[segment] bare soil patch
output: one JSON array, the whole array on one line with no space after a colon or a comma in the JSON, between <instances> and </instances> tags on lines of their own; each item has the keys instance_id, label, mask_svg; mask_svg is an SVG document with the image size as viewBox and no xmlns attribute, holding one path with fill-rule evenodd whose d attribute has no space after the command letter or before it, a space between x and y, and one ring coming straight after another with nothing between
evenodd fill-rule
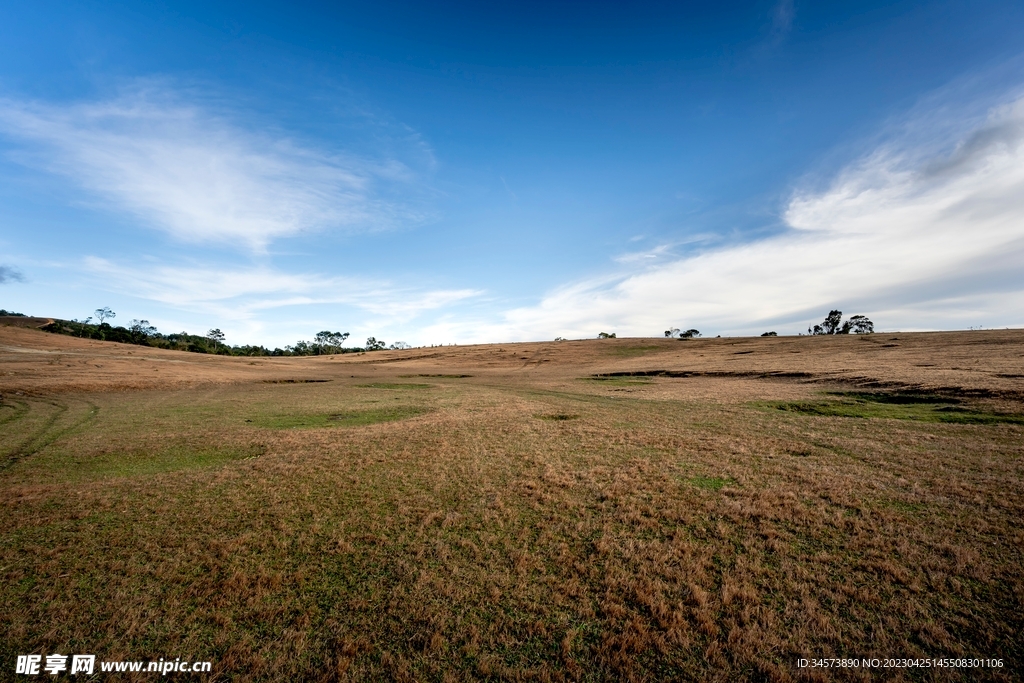
<instances>
[{"instance_id":1,"label":"bare soil patch","mask_svg":"<svg viewBox=\"0 0 1024 683\"><path fill-rule=\"evenodd\" d=\"M15 327L20 327L32 329L38 329L46 326L54 322L54 319L25 316L0 316L0 326Z\"/></svg>"}]
</instances>

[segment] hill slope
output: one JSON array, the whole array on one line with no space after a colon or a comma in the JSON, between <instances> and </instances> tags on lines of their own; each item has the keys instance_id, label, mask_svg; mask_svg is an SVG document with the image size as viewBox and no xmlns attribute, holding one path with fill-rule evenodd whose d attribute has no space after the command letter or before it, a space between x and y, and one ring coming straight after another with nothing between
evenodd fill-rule
<instances>
[{"instance_id":1,"label":"hill slope","mask_svg":"<svg viewBox=\"0 0 1024 683\"><path fill-rule=\"evenodd\" d=\"M10 662L23 653L96 654L99 660L211 660L214 680L794 680L891 676L880 667L810 672L797 666L802 657L997 658L984 666L943 668L940 679L1012 680L1024 655L1024 401L1024 331L704 340L628 339L432 348L325 357L235 359L76 339L23 328L0 326L0 659Z\"/></svg>"}]
</instances>

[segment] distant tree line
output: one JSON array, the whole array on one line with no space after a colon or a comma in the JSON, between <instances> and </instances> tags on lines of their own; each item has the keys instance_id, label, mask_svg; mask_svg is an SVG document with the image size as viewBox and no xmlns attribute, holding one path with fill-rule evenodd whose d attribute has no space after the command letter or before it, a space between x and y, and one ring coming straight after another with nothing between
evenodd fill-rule
<instances>
[{"instance_id":1,"label":"distant tree line","mask_svg":"<svg viewBox=\"0 0 1024 683\"><path fill-rule=\"evenodd\" d=\"M304 356L370 352L387 349L398 350L412 348L409 344L400 341L389 344L370 336L363 347L343 346L350 334L326 330L316 333L312 341L300 340L283 348L269 349L263 346L247 345L228 345L221 329L211 329L204 336L190 334L186 332L162 334L147 320L132 319L127 326L113 326L106 321L116 318L116 313L108 307L95 310L94 316L81 320L57 320L41 329L48 332L85 338L201 353L238 356ZM869 334L874 332L874 323L864 315L855 315L844 321L840 310L831 310L822 323L808 327L808 335ZM670 328L663 333L666 338L687 339L700 337L701 333L695 329ZM26 317L25 314L0 309L0 316ZM598 339L615 339L617 334L600 332ZM775 331L762 333L761 337L778 336ZM556 341L565 340L559 336Z\"/></svg>"},{"instance_id":2,"label":"distant tree line","mask_svg":"<svg viewBox=\"0 0 1024 683\"><path fill-rule=\"evenodd\" d=\"M842 317L842 311L832 309L821 324L814 325L808 328L807 335L869 334L874 333L874 323L865 315L855 315L843 322ZM687 339L700 337L701 333L695 329L682 330L674 327L664 331L664 336L668 338ZM778 337L777 331L768 331L761 334L762 337Z\"/></svg>"},{"instance_id":3,"label":"distant tree line","mask_svg":"<svg viewBox=\"0 0 1024 683\"><path fill-rule=\"evenodd\" d=\"M831 310L822 323L808 328L807 334L812 335L863 334L869 334L874 332L873 322L864 315L853 315L847 321L842 321L842 312L838 310Z\"/></svg>"},{"instance_id":4,"label":"distant tree line","mask_svg":"<svg viewBox=\"0 0 1024 683\"><path fill-rule=\"evenodd\" d=\"M228 345L225 341L225 334L218 328L209 330L206 335L196 335L185 332L165 334L161 333L147 320L132 319L127 326L113 326L106 321L116 318L116 313L107 307L95 310L94 316L81 320L57 320L41 329L48 332L84 338L200 353L235 356L308 356L366 352L386 349L397 350L412 348L409 344L400 341L389 345L373 337L368 338L365 347L346 347L342 345L350 335L346 332L334 332L327 330L316 333L312 341L300 340L283 348L269 349L261 345ZM5 312L0 308L0 315L23 315Z\"/></svg>"}]
</instances>

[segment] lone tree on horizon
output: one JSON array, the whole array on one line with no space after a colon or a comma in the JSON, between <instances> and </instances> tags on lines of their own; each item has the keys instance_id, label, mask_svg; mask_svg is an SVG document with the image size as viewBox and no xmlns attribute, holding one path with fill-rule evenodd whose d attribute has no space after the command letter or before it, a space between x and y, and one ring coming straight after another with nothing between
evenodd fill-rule
<instances>
[{"instance_id":1,"label":"lone tree on horizon","mask_svg":"<svg viewBox=\"0 0 1024 683\"><path fill-rule=\"evenodd\" d=\"M104 307L95 310L94 315L99 321L101 325L108 319L112 319L116 317L116 313L108 307Z\"/></svg>"}]
</instances>

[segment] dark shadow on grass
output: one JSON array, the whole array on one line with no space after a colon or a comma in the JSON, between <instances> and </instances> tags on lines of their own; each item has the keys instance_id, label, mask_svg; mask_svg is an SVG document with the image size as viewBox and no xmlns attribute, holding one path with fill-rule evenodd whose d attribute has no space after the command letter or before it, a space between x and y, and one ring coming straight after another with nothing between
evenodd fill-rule
<instances>
[{"instance_id":1,"label":"dark shadow on grass","mask_svg":"<svg viewBox=\"0 0 1024 683\"><path fill-rule=\"evenodd\" d=\"M276 384L291 384L314 383L323 383L333 381L329 379L269 379L267 380L261 380L261 383Z\"/></svg>"},{"instance_id":2,"label":"dark shadow on grass","mask_svg":"<svg viewBox=\"0 0 1024 683\"><path fill-rule=\"evenodd\" d=\"M593 382L605 385L645 385L651 383L651 379L645 377L623 376L594 376L590 377L577 378L581 381Z\"/></svg>"}]
</instances>

